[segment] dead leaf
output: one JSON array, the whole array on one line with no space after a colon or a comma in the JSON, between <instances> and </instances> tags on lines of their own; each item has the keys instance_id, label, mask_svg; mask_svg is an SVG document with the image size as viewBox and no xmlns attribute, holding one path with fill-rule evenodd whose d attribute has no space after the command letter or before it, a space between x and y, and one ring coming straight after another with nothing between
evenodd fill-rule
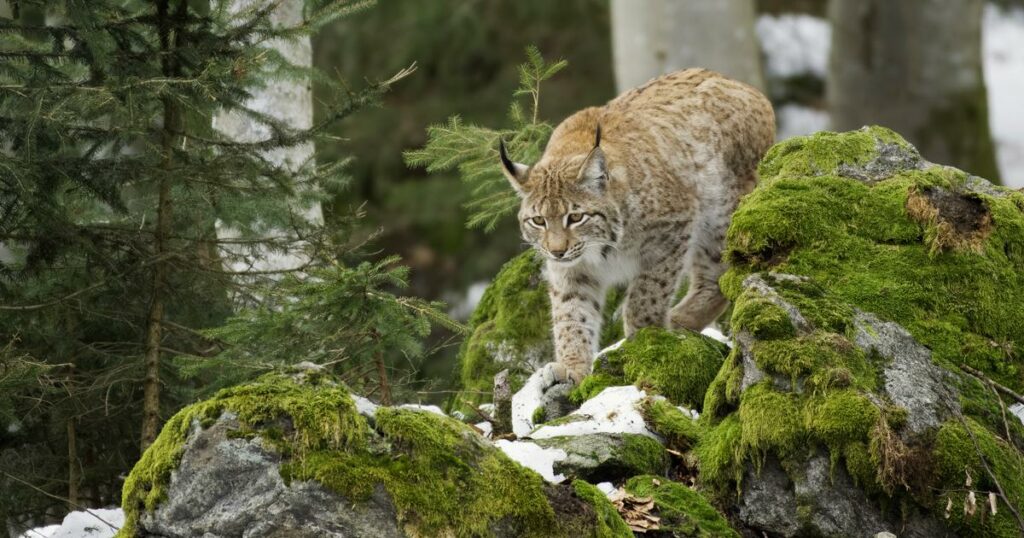
<instances>
[{"instance_id":1,"label":"dead leaf","mask_svg":"<svg viewBox=\"0 0 1024 538\"><path fill-rule=\"evenodd\" d=\"M965 469L965 473L966 477L965 482L965 487L970 488L972 484L972 478L970 474L969 470Z\"/></svg>"},{"instance_id":2,"label":"dead leaf","mask_svg":"<svg viewBox=\"0 0 1024 538\"><path fill-rule=\"evenodd\" d=\"M988 497L989 504L991 513L993 516L997 515L997 498L995 492L989 492Z\"/></svg>"},{"instance_id":3,"label":"dead leaf","mask_svg":"<svg viewBox=\"0 0 1024 538\"><path fill-rule=\"evenodd\" d=\"M964 511L965 515L969 516L973 516L977 510L975 493L972 489L965 498L964 507Z\"/></svg>"},{"instance_id":4,"label":"dead leaf","mask_svg":"<svg viewBox=\"0 0 1024 538\"><path fill-rule=\"evenodd\" d=\"M951 511L953 506L953 502L951 497L947 497L947 504L945 508L945 519L949 519L951 516Z\"/></svg>"}]
</instances>

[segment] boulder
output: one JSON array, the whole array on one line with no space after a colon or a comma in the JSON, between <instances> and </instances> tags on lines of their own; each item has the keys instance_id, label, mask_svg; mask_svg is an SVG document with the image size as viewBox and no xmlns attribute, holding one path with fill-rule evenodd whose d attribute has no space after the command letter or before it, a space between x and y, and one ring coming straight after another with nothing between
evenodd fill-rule
<instances>
[{"instance_id":1,"label":"boulder","mask_svg":"<svg viewBox=\"0 0 1024 538\"><path fill-rule=\"evenodd\" d=\"M121 537L334 536L372 537L407 536L611 536L609 529L622 522L604 496L591 496L586 484L547 485L537 474L518 465L464 423L428 410L362 405L363 415L344 386L325 373L307 369L291 375L271 374L255 382L222 391L209 400L185 408L168 421L155 443L146 451L125 482L123 506L126 518Z\"/></svg>"},{"instance_id":2,"label":"boulder","mask_svg":"<svg viewBox=\"0 0 1024 538\"><path fill-rule=\"evenodd\" d=\"M717 494L739 525L750 532L782 536L871 536L888 533L900 536L1019 536L1022 531L1014 512L1024 512L1024 427L1003 412L1005 405L987 380L967 374L962 364L1018 391L1024 384L1021 356L1015 352L1024 342L1024 194L995 186L961 171L925 162L910 145L889 130L872 127L848 133L825 133L789 140L772 148L761 165L761 184L740 204L728 233L727 258L732 266L720 283L734 306L729 325L736 345L705 394L699 441L694 448L702 487ZM992 493L996 511L985 504Z\"/></svg>"}]
</instances>

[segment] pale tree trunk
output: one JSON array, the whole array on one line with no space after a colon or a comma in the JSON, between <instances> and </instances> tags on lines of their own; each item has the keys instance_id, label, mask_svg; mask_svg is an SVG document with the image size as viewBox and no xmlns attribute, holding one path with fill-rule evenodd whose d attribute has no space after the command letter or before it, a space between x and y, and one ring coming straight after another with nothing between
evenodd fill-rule
<instances>
[{"instance_id":1,"label":"pale tree trunk","mask_svg":"<svg viewBox=\"0 0 1024 538\"><path fill-rule=\"evenodd\" d=\"M994 149L989 129L987 99L982 72L981 27L983 0L834 0L828 9L833 29L832 54L826 88L833 126L837 130L855 129L867 124L877 124L893 129L913 143L927 160L952 165L994 181L999 180Z\"/></svg>"},{"instance_id":2,"label":"pale tree trunk","mask_svg":"<svg viewBox=\"0 0 1024 538\"><path fill-rule=\"evenodd\" d=\"M247 107L272 117L293 128L308 129L313 125L313 98L311 81L272 80L246 103ZM245 142L264 140L271 136L270 128L250 117L234 112L222 112L214 118L214 128L236 141ZM269 160L289 170L296 171L313 159L315 144L311 141L297 146L277 149L264 153ZM292 64L311 68L313 60L311 39L306 36L297 39L271 42L270 45ZM281 270L302 266L307 260L307 256L299 252L285 253L263 252L251 267L256 270ZM303 0L284 0L271 15L272 22L282 27L299 26L303 21ZM274 0L234 0L231 10L236 13L273 3ZM307 221L318 223L322 221L322 212L318 203L308 207L301 208ZM225 238L235 235L233 231L224 227L218 227L218 237ZM237 263L236 269L245 269L251 266L247 263Z\"/></svg>"},{"instance_id":3,"label":"pale tree trunk","mask_svg":"<svg viewBox=\"0 0 1024 538\"><path fill-rule=\"evenodd\" d=\"M705 67L763 90L764 86L759 49L754 27L756 13L754 0L611 0L611 19L614 63L617 85L620 91L639 85L658 75L691 67Z\"/></svg>"}]
</instances>

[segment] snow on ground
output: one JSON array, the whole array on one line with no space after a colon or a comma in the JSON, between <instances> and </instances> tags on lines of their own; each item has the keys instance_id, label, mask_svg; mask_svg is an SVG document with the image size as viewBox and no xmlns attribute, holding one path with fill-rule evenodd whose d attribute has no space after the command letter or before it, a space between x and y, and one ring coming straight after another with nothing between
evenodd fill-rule
<instances>
[{"instance_id":1,"label":"snow on ground","mask_svg":"<svg viewBox=\"0 0 1024 538\"><path fill-rule=\"evenodd\" d=\"M1024 404L1020 403L1015 403L1009 407L1009 411L1017 417L1024 423Z\"/></svg>"},{"instance_id":2,"label":"snow on ground","mask_svg":"<svg viewBox=\"0 0 1024 538\"><path fill-rule=\"evenodd\" d=\"M124 523L124 515L121 509L92 509L88 511L78 511L69 513L60 525L53 525L32 529L20 535L19 538L111 538Z\"/></svg>"},{"instance_id":3,"label":"snow on ground","mask_svg":"<svg viewBox=\"0 0 1024 538\"><path fill-rule=\"evenodd\" d=\"M445 412L435 405L407 404L403 404L398 407L402 409L407 409L423 411L430 412L442 416L447 416Z\"/></svg>"},{"instance_id":4,"label":"snow on ground","mask_svg":"<svg viewBox=\"0 0 1024 538\"><path fill-rule=\"evenodd\" d=\"M1024 187L1024 9L1017 8L1005 10L989 3L985 8L982 36L985 80L988 93L990 128L997 147L997 157L1004 185L1018 188Z\"/></svg>"},{"instance_id":5,"label":"snow on ground","mask_svg":"<svg viewBox=\"0 0 1024 538\"><path fill-rule=\"evenodd\" d=\"M517 441L499 440L495 442L495 446L500 449L514 461L538 473L547 481L553 483L559 483L565 480L565 476L561 474L555 474L553 469L554 463L565 459L569 456L564 450L555 448L544 448L529 441Z\"/></svg>"},{"instance_id":6,"label":"snow on ground","mask_svg":"<svg viewBox=\"0 0 1024 538\"><path fill-rule=\"evenodd\" d=\"M532 417L535 409L541 405L545 389L552 386L556 380L552 370L552 364L547 364L540 368L531 375L520 390L513 395L511 404L512 426L513 433L518 437L526 437L533 429Z\"/></svg>"},{"instance_id":7,"label":"snow on ground","mask_svg":"<svg viewBox=\"0 0 1024 538\"><path fill-rule=\"evenodd\" d=\"M702 330L701 333L703 335L711 338L725 344L732 349L733 345L731 339L722 333L717 327L709 326Z\"/></svg>"},{"instance_id":8,"label":"snow on ground","mask_svg":"<svg viewBox=\"0 0 1024 538\"><path fill-rule=\"evenodd\" d=\"M765 53L765 64L766 74L775 78L785 78L806 74L811 74L824 79L827 73L831 35L831 26L826 19L804 14L784 14L780 15L761 15L756 22L756 32Z\"/></svg>"},{"instance_id":9,"label":"snow on ground","mask_svg":"<svg viewBox=\"0 0 1024 538\"><path fill-rule=\"evenodd\" d=\"M552 425L542 425L528 436L534 439L544 439L563 436L575 436L599 433L627 433L644 435L658 439L656 434L647 429L645 421L637 405L647 396L645 392L633 386L607 387L596 396L587 401L577 410L567 416L580 420Z\"/></svg>"},{"instance_id":10,"label":"snow on ground","mask_svg":"<svg viewBox=\"0 0 1024 538\"><path fill-rule=\"evenodd\" d=\"M370 418L374 418L378 405L363 396L353 395L353 400L356 406L357 410L360 414Z\"/></svg>"}]
</instances>

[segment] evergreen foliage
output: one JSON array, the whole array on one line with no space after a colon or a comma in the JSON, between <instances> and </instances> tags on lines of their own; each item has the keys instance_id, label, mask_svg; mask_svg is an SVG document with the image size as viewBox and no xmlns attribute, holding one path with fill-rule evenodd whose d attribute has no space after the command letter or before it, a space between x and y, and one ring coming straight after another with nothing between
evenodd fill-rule
<instances>
[{"instance_id":1,"label":"evergreen foliage","mask_svg":"<svg viewBox=\"0 0 1024 538\"><path fill-rule=\"evenodd\" d=\"M301 149L325 138L336 121L373 102L409 70L356 90L289 59L276 45L306 36L369 2L349 0L307 0L304 22L290 28L274 22L275 2L164 0L25 0L13 4L12 19L0 18L0 347L0 490L0 520L17 525L63 514L69 504L96 506L119 503L122 476L154 438L161 421L194 397L198 388L221 386L286 362L335 360L333 371L348 374L355 385L371 388L380 375L362 368L365 356L395 361L379 352L386 347L413 355L429 323L444 320L433 305L391 295L406 277L392 262L350 265L359 253L348 244L348 227L325 228L312 214L314 204L333 198L346 183L343 158L314 161ZM285 80L305 84L312 79L335 95L311 128L296 128L259 110L253 97L268 86ZM229 117L252 124L253 137L236 138L217 128ZM354 334L364 339L342 345L342 340ZM259 362L251 368L236 368L245 361Z\"/></svg>"},{"instance_id":2,"label":"evergreen foliage","mask_svg":"<svg viewBox=\"0 0 1024 538\"><path fill-rule=\"evenodd\" d=\"M509 129L497 130L464 123L458 115L450 117L446 123L430 126L427 131L428 142L422 149L405 152L405 160L411 166L423 166L429 173L456 169L470 189L470 199L465 205L470 214L467 222L470 227L482 226L489 231L494 229L500 218L514 212L518 205L518 198L508 185L498 165L498 140L504 140L514 161L533 162L539 158L553 129L552 125L539 119L541 84L566 67L567 61L546 62L537 48L532 46L526 49L527 61L519 66L519 87L513 95L518 98L528 98L528 110L517 101L513 101L509 108L508 118L513 126Z\"/></svg>"}]
</instances>

